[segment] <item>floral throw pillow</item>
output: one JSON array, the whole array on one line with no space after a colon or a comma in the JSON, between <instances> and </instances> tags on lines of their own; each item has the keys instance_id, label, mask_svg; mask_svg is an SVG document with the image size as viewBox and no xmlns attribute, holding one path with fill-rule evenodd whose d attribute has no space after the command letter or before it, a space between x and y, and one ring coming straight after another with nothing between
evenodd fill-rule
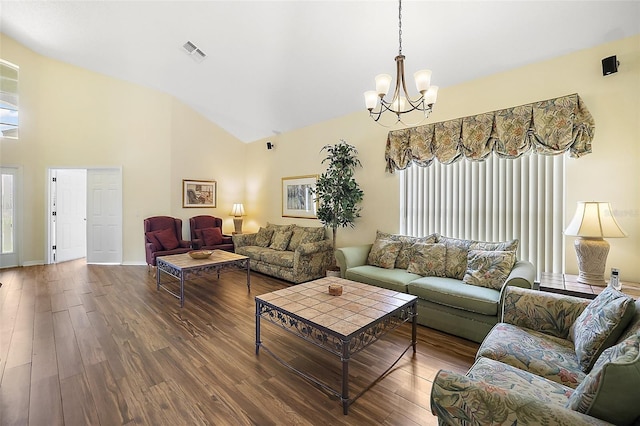
<instances>
[{"instance_id":1,"label":"floral throw pillow","mask_svg":"<svg viewBox=\"0 0 640 426\"><path fill-rule=\"evenodd\" d=\"M467 260L469 248L472 242L473 241L446 237L439 237L438 242L440 243L444 243L446 247L445 276L451 278L462 280L464 277L467 265Z\"/></svg>"},{"instance_id":2,"label":"floral throw pillow","mask_svg":"<svg viewBox=\"0 0 640 426\"><path fill-rule=\"evenodd\" d=\"M479 250L504 251L517 251L519 243L519 239L514 239L514 240L502 242L493 242L475 241L470 245L470 249Z\"/></svg>"},{"instance_id":3,"label":"floral throw pillow","mask_svg":"<svg viewBox=\"0 0 640 426\"><path fill-rule=\"evenodd\" d=\"M634 420L640 416L640 406L638 402L638 383L640 383L640 333L632 335L616 345L605 350L595 363L592 370L574 391L567 402L566 407L576 411L596 417L614 424L632 424Z\"/></svg>"},{"instance_id":4,"label":"floral throw pillow","mask_svg":"<svg viewBox=\"0 0 640 426\"><path fill-rule=\"evenodd\" d=\"M614 344L632 318L635 312L634 300L620 291L607 287L586 307L569 330L569 337L574 343L576 355L583 371L588 373L597 359L604 350Z\"/></svg>"},{"instance_id":5,"label":"floral throw pillow","mask_svg":"<svg viewBox=\"0 0 640 426\"><path fill-rule=\"evenodd\" d=\"M473 250L469 250L467 258L467 264L466 271L463 278L463 282L472 285L500 290L508 277L516 261L516 255L514 251Z\"/></svg>"},{"instance_id":6,"label":"floral throw pillow","mask_svg":"<svg viewBox=\"0 0 640 426\"><path fill-rule=\"evenodd\" d=\"M274 232L269 247L270 248L280 251L285 251L293 235L293 231L289 230L279 230Z\"/></svg>"},{"instance_id":7,"label":"floral throw pillow","mask_svg":"<svg viewBox=\"0 0 640 426\"><path fill-rule=\"evenodd\" d=\"M446 246L441 243L435 243L431 244L427 243L417 243L412 246L412 255L408 265L407 272L418 274L424 276L430 276L445 277L445 272Z\"/></svg>"},{"instance_id":8,"label":"floral throw pillow","mask_svg":"<svg viewBox=\"0 0 640 426\"><path fill-rule=\"evenodd\" d=\"M402 246L402 242L386 239L376 239L368 255L367 264L380 267L387 269L393 269L395 265L395 261Z\"/></svg>"},{"instance_id":9,"label":"floral throw pillow","mask_svg":"<svg viewBox=\"0 0 640 426\"><path fill-rule=\"evenodd\" d=\"M269 246L274 230L261 227L260 228L256 236L256 245L261 247L265 247L265 248Z\"/></svg>"}]
</instances>

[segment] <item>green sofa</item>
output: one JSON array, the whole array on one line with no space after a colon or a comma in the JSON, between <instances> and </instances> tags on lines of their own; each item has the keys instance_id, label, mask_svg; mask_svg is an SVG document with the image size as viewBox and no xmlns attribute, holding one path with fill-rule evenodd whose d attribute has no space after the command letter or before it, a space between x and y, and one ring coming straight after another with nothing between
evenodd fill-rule
<instances>
[{"instance_id":1,"label":"green sofa","mask_svg":"<svg viewBox=\"0 0 640 426\"><path fill-rule=\"evenodd\" d=\"M297 284L326 276L326 270L333 262L333 253L332 241L325 237L325 229L321 227L305 227L294 225L278 225L268 223L266 227L260 229L257 233L232 235L235 252L250 257L250 269L256 271Z\"/></svg>"},{"instance_id":2,"label":"green sofa","mask_svg":"<svg viewBox=\"0 0 640 426\"><path fill-rule=\"evenodd\" d=\"M603 424L640 425L640 301L608 287L593 301L575 297L511 287L505 291L503 320L493 328L480 347L474 364L466 375L440 370L434 379L431 395L431 409L441 425L508 425L523 424L576 425Z\"/></svg>"},{"instance_id":3,"label":"green sofa","mask_svg":"<svg viewBox=\"0 0 640 426\"><path fill-rule=\"evenodd\" d=\"M418 296L418 323L480 343L500 318L502 293L507 286L532 288L535 275L535 268L529 261L515 260L517 240L501 243L454 239L434 234L424 237L414 237L385 233L378 230L374 244L338 248L335 254L343 278ZM494 287L469 279L465 282L469 257L473 250L513 253L513 264ZM377 261L371 252L380 246L384 261ZM387 245L379 241L394 241Z\"/></svg>"}]
</instances>

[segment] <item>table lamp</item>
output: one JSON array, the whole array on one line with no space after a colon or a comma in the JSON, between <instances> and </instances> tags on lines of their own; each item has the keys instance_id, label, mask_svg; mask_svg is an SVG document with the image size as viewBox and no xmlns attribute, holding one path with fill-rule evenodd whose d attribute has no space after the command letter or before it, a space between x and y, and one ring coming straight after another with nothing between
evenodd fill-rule
<instances>
[{"instance_id":1,"label":"table lamp","mask_svg":"<svg viewBox=\"0 0 640 426\"><path fill-rule=\"evenodd\" d=\"M235 217L233 218L235 230L235 234L242 234L242 226L243 220L242 218L245 214L244 208L242 203L233 204L232 210L230 214Z\"/></svg>"},{"instance_id":2,"label":"table lamp","mask_svg":"<svg viewBox=\"0 0 640 426\"><path fill-rule=\"evenodd\" d=\"M565 231L565 235L578 237L574 243L577 258L579 273L577 281L584 284L600 286L605 286L604 273L606 261L610 246L603 238L619 238L627 236L615 219L609 202L581 202L577 203L576 213Z\"/></svg>"}]
</instances>

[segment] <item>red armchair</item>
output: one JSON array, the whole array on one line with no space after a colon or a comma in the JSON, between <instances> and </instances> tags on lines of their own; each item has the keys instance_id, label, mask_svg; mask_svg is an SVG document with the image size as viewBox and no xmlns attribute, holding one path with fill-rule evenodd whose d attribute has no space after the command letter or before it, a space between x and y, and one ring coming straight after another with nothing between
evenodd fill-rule
<instances>
[{"instance_id":1,"label":"red armchair","mask_svg":"<svg viewBox=\"0 0 640 426\"><path fill-rule=\"evenodd\" d=\"M207 215L193 216L189 220L191 237L194 249L199 249L214 250L216 249L234 252L234 245L231 236L222 234L222 219Z\"/></svg>"},{"instance_id":2,"label":"red armchair","mask_svg":"<svg viewBox=\"0 0 640 426\"><path fill-rule=\"evenodd\" d=\"M191 250L191 242L182 239L182 220L180 219L167 216L156 216L144 219L145 247L146 257L146 261L149 266L156 266L156 257L175 254L185 253Z\"/></svg>"}]
</instances>

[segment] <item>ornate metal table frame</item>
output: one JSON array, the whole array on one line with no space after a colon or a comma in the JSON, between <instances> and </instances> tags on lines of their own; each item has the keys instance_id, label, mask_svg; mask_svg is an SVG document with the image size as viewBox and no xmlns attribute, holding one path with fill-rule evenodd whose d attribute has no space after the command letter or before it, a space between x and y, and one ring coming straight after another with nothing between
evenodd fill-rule
<instances>
[{"instance_id":1,"label":"ornate metal table frame","mask_svg":"<svg viewBox=\"0 0 640 426\"><path fill-rule=\"evenodd\" d=\"M184 281L194 276L199 276L215 272L217 273L217 279L219 279L221 269L233 267L238 267L246 269L247 287L250 293L250 258L243 256L237 255L233 254L240 257L236 259L224 260L206 259L210 262L205 263L197 262L190 266L179 266L172 264L170 258L177 255L158 257L156 260L157 271L156 275L157 285L157 290L163 289L164 290L180 300L180 308L184 307ZM180 280L180 292L178 294L161 284L160 272L163 272Z\"/></svg>"},{"instance_id":2,"label":"ornate metal table frame","mask_svg":"<svg viewBox=\"0 0 640 426\"><path fill-rule=\"evenodd\" d=\"M382 317L364 326L355 332L347 336L315 324L311 321L289 312L284 309L262 300L257 295L255 299L256 305L256 356L261 347L283 365L332 394L340 398L343 408L344 415L348 415L348 407L363 394L386 376L411 347L416 352L417 297ZM303 339L339 357L342 363L342 386L340 392L332 388L320 380L297 369L276 355L263 344L260 338L260 321L262 317L266 320ZM351 356L359 352L375 342L389 332L397 328L410 320L412 324L412 335L411 342L393 363L376 379L353 398L349 399L349 361Z\"/></svg>"}]
</instances>

